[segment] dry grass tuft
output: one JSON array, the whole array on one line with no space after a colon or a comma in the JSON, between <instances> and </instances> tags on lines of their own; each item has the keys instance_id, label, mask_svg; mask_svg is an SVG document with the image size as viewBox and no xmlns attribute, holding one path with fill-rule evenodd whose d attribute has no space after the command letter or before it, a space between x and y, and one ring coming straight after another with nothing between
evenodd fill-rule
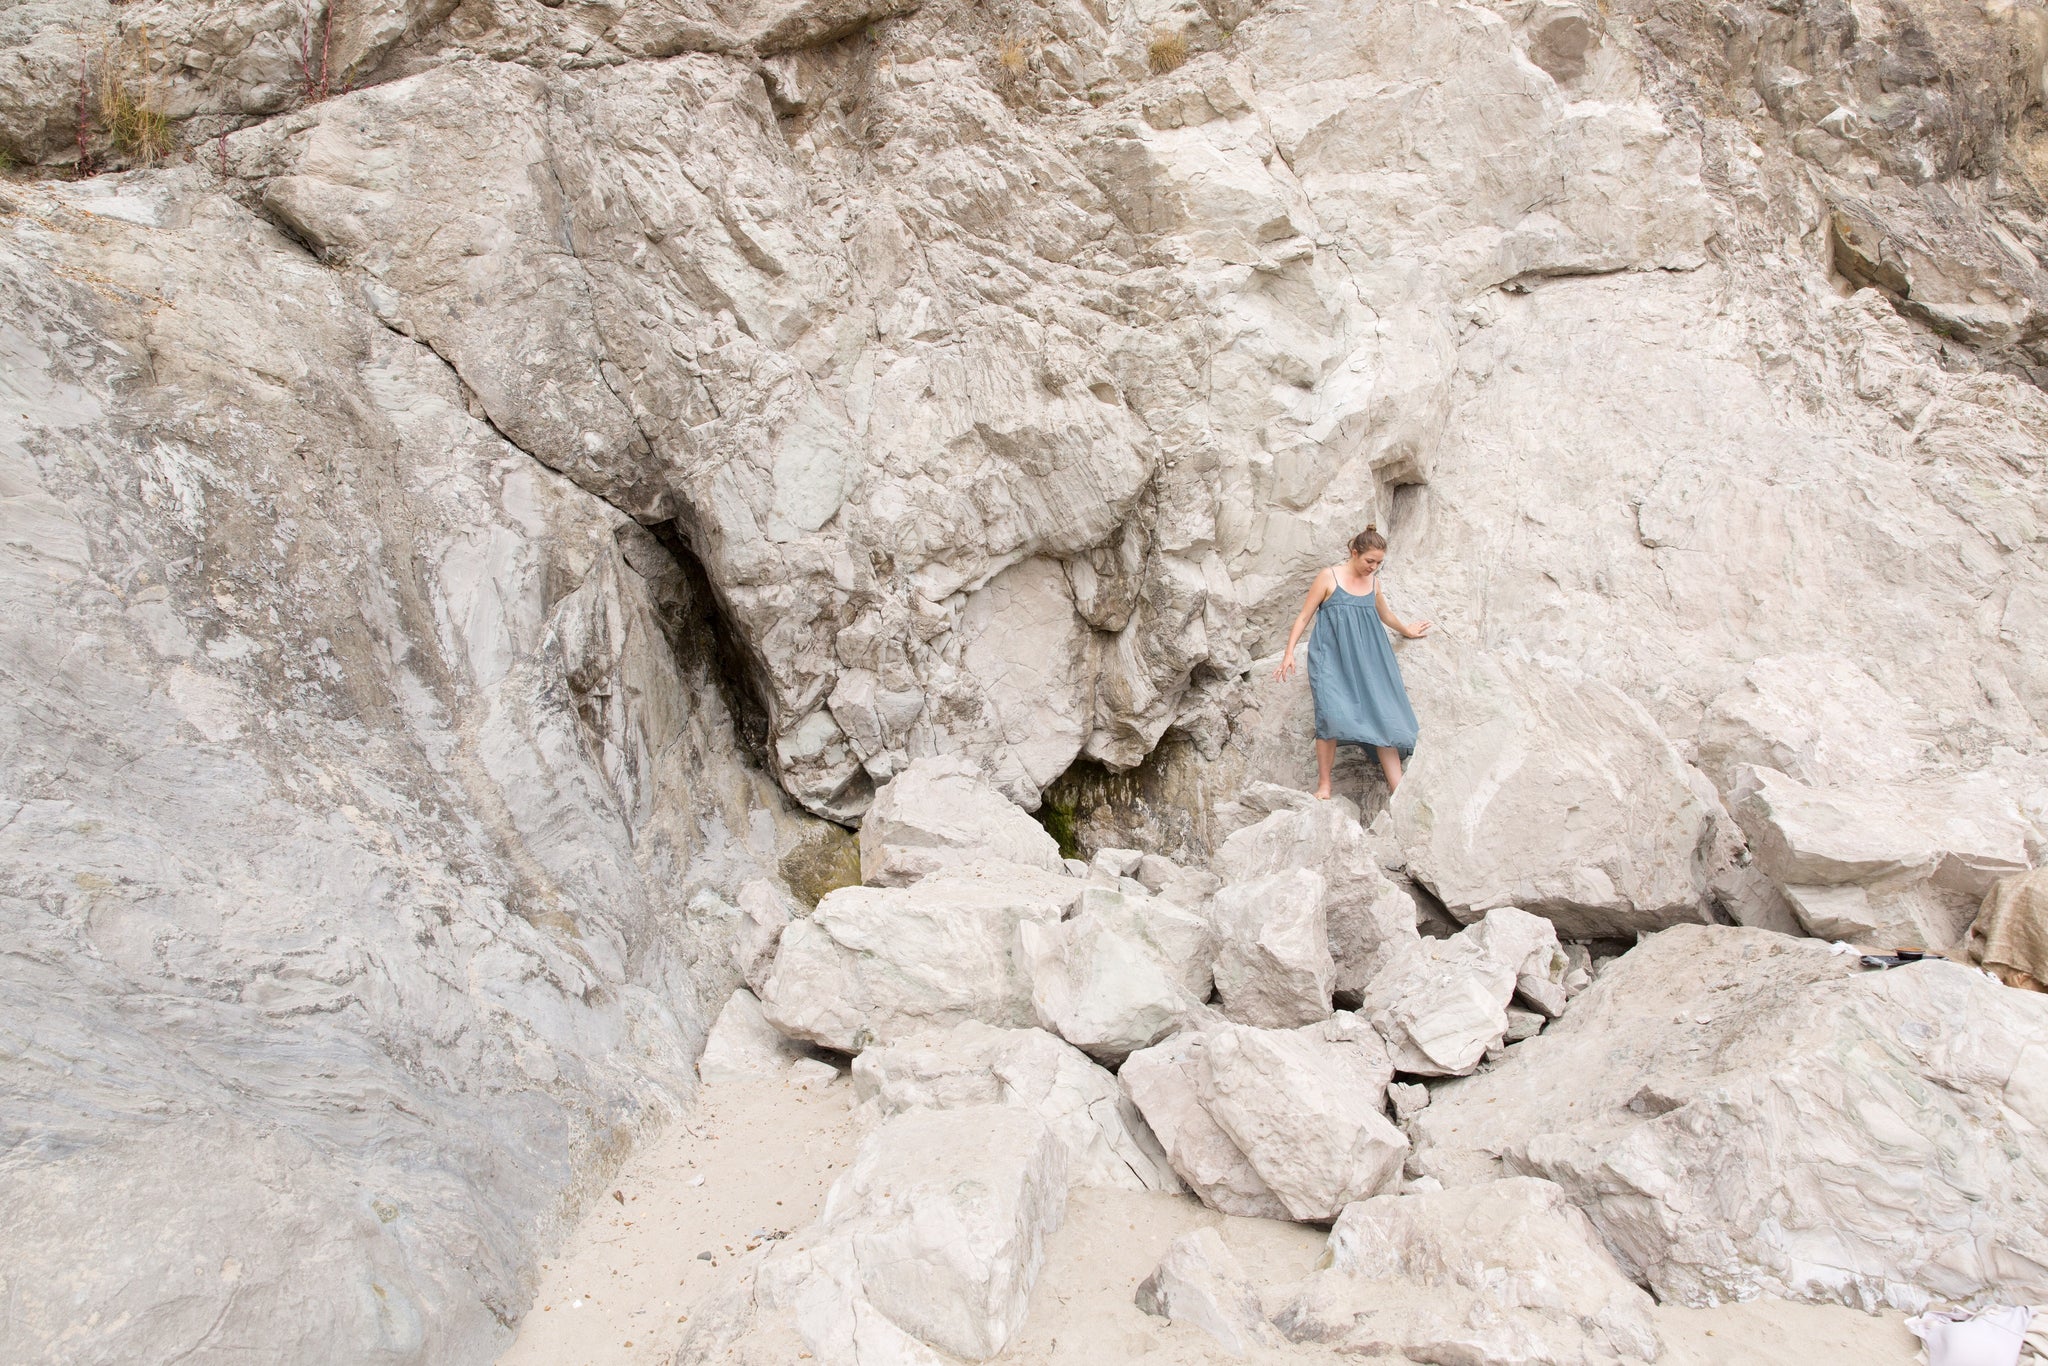
<instances>
[{"instance_id":1,"label":"dry grass tuft","mask_svg":"<svg viewBox=\"0 0 2048 1366\"><path fill-rule=\"evenodd\" d=\"M1013 78L1023 76L1028 69L1029 62L1025 47L1021 40L1013 38L1004 41L999 50L998 59L1003 70Z\"/></svg>"},{"instance_id":2,"label":"dry grass tuft","mask_svg":"<svg viewBox=\"0 0 2048 1366\"><path fill-rule=\"evenodd\" d=\"M148 167L164 159L176 146L169 118L159 107L155 68L159 65L146 27L141 28L133 41L110 46L101 53L96 92L99 122L113 146L133 164Z\"/></svg>"},{"instance_id":3,"label":"dry grass tuft","mask_svg":"<svg viewBox=\"0 0 2048 1366\"><path fill-rule=\"evenodd\" d=\"M1155 74L1164 74L1180 67L1188 60L1190 54L1186 39L1180 34L1161 30L1154 33L1148 45L1148 60L1151 71Z\"/></svg>"}]
</instances>

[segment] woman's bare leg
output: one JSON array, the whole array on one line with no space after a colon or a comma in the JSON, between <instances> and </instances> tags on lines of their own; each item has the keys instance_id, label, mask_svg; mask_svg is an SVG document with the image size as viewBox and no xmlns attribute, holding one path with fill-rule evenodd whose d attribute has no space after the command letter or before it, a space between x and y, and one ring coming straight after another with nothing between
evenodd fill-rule
<instances>
[{"instance_id":1,"label":"woman's bare leg","mask_svg":"<svg viewBox=\"0 0 2048 1366\"><path fill-rule=\"evenodd\" d=\"M1396 748L1382 746L1375 748L1388 785L1390 794L1397 789L1402 777L1402 768L1400 754Z\"/></svg>"},{"instance_id":2,"label":"woman's bare leg","mask_svg":"<svg viewBox=\"0 0 2048 1366\"><path fill-rule=\"evenodd\" d=\"M1316 798L1326 800L1331 798L1332 772L1337 745L1337 741L1318 738L1315 745L1319 772L1319 783L1316 793Z\"/></svg>"}]
</instances>

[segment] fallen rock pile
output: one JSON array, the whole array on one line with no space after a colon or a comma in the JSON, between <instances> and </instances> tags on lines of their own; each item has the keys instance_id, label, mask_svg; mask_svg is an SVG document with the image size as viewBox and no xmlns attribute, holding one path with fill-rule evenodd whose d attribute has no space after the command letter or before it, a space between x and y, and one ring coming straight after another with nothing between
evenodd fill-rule
<instances>
[{"instance_id":1,"label":"fallen rock pile","mask_svg":"<svg viewBox=\"0 0 2048 1366\"><path fill-rule=\"evenodd\" d=\"M1697 1305L1769 1294L1798 1299L1918 1309L1934 1298L2036 1302L2048 1296L2048 998L2003 987L1982 973L1940 960L1872 974L1822 942L1739 928L1696 926L1657 934L1611 964L1561 1021L1482 1074L1439 1086L1415 1123L1414 1170L1459 1187L1518 1173L1554 1180L1591 1219L1627 1274L1665 1299Z\"/></svg>"},{"instance_id":2,"label":"fallen rock pile","mask_svg":"<svg viewBox=\"0 0 2048 1366\"><path fill-rule=\"evenodd\" d=\"M1069 1184L1193 1195L1225 1214L1333 1225L1323 1268L1295 1285L1256 1287L1211 1231L1178 1239L1139 1297L1152 1312L1199 1325L1235 1354L1296 1342L1420 1360L1570 1362L1657 1358L1648 1293L1693 1304L1768 1295L1916 1309L1935 1296L2048 1295L2048 1002L1946 962L1864 976L1854 955L1763 929L1681 924L1600 967L1546 916L1494 905L1448 937L1429 937L1348 803L1256 793L1267 813L1226 840L1210 874L1126 849L1063 862L1033 823L957 760L919 760L881 792L861 840L874 884L829 892L809 915L750 893L744 968L761 993L737 992L710 1035L704 1077L785 1074L814 1048L848 1054L867 1141L813 1228L754 1255L713 1312L700 1312L679 1361L988 1359L1014 1333Z\"/></svg>"}]
</instances>

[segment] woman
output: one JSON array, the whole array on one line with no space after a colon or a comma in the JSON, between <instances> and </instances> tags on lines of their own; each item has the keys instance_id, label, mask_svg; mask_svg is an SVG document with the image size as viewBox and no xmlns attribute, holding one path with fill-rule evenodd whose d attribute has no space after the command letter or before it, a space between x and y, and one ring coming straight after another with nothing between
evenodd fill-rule
<instances>
[{"instance_id":1,"label":"woman","mask_svg":"<svg viewBox=\"0 0 2048 1366\"><path fill-rule=\"evenodd\" d=\"M1399 787L1402 759L1412 753L1419 729L1383 625L1408 639L1419 639L1432 628L1428 620L1405 625L1393 611L1377 576L1385 558L1387 541L1371 524L1351 541L1348 562L1319 572L1291 629L1283 659L1274 677L1284 681L1294 673L1294 649L1313 618L1317 624L1309 645L1308 672L1314 703L1319 781L1316 797L1328 800L1337 743L1344 742L1374 747L1391 792Z\"/></svg>"}]
</instances>

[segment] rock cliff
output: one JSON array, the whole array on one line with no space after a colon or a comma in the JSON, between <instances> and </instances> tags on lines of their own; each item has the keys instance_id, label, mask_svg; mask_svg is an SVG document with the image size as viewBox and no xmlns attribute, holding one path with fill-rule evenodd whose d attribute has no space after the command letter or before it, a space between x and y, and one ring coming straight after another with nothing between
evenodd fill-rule
<instances>
[{"instance_id":1,"label":"rock cliff","mask_svg":"<svg viewBox=\"0 0 2048 1366\"><path fill-rule=\"evenodd\" d=\"M1232 875L1225 842L1310 773L1306 688L1269 677L1306 581L1367 520L1391 531L1390 592L1440 630L1400 651L1426 739L1399 797L1346 768L1374 838L1373 914L1411 895L1444 932L1513 906L1574 939L1616 940L1692 921L1945 948L1990 880L2048 853L2048 123L2048 13L2032 2L1286 0L1066 5L1025 0L329 0L28 0L0 10L0 844L7 1356L94 1360L227 1356L250 1342L290 1359L486 1360L521 1314L539 1250L640 1131L686 1105L705 1031L761 947L734 955L767 878L806 904L853 875L850 827L914 761L953 755L1020 807L1056 806L1091 848L1134 847ZM864 894L877 908L929 897L930 882ZM1004 1026L1060 1012L1016 990ZM1322 975L1356 992L1369 946Z\"/></svg>"}]
</instances>

